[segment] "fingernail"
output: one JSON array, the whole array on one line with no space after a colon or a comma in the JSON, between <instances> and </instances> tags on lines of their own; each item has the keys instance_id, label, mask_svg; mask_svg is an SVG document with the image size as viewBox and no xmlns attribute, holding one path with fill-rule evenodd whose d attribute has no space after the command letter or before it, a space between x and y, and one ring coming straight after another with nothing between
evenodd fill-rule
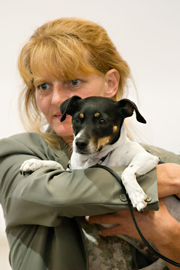
<instances>
[{"instance_id":1,"label":"fingernail","mask_svg":"<svg viewBox=\"0 0 180 270\"><path fill-rule=\"evenodd\" d=\"M88 223L89 221L89 216L85 216L85 219Z\"/></svg>"}]
</instances>

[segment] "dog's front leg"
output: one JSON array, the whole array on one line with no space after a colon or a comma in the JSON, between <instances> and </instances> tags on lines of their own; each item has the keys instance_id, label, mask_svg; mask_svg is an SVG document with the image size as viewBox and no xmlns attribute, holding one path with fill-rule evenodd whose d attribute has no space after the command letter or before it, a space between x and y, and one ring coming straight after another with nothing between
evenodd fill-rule
<instances>
[{"instance_id":1,"label":"dog's front leg","mask_svg":"<svg viewBox=\"0 0 180 270\"><path fill-rule=\"evenodd\" d=\"M31 173L37 170L42 167L51 167L53 169L59 169L64 170L64 167L63 169L62 165L55 161L47 160L30 159L28 160L27 160L21 165L20 169L20 173L24 175Z\"/></svg>"},{"instance_id":2,"label":"dog's front leg","mask_svg":"<svg viewBox=\"0 0 180 270\"><path fill-rule=\"evenodd\" d=\"M122 174L122 181L127 192L132 203L133 207L137 208L138 211L142 211L146 206L147 204L145 200L146 200L147 196L143 190L138 183L136 177L142 175L143 175L151 170L158 164L159 158L148 153L149 152L144 152L136 155L133 159L129 165L124 171Z\"/></svg>"},{"instance_id":3,"label":"dog's front leg","mask_svg":"<svg viewBox=\"0 0 180 270\"><path fill-rule=\"evenodd\" d=\"M130 199L133 206L134 207L139 211L141 211L145 208L147 204L145 200L146 200L147 196L143 190L138 183L134 172L129 166L128 168L126 168L122 174L122 181L128 195Z\"/></svg>"}]
</instances>

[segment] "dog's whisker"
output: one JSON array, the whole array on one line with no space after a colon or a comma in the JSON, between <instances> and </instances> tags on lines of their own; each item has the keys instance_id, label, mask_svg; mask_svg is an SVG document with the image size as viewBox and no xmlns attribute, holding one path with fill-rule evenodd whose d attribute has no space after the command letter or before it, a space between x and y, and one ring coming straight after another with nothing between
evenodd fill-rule
<instances>
[{"instance_id":1,"label":"dog's whisker","mask_svg":"<svg viewBox=\"0 0 180 270\"><path fill-rule=\"evenodd\" d=\"M65 144L64 150L65 149L67 149L72 152L73 146L73 140L67 140Z\"/></svg>"}]
</instances>

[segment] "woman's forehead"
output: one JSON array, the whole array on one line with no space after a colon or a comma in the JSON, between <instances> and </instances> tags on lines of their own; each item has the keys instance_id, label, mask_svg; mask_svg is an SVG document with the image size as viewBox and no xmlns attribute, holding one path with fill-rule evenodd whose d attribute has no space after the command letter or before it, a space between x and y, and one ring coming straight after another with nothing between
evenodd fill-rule
<instances>
[{"instance_id":1,"label":"woman's forehead","mask_svg":"<svg viewBox=\"0 0 180 270\"><path fill-rule=\"evenodd\" d=\"M36 77L36 80L40 80L43 78L53 77L57 79L69 80L77 79L77 75L86 76L90 74L99 73L96 69L92 67L84 60L84 62L79 61L79 63L75 62L74 64L73 60L69 61L66 62L61 65L61 61L53 61L53 59L49 57L49 59L40 57L39 59L37 58L36 57L34 61L31 61L31 71L34 78L35 79Z\"/></svg>"},{"instance_id":2,"label":"woman's forehead","mask_svg":"<svg viewBox=\"0 0 180 270\"><path fill-rule=\"evenodd\" d=\"M31 69L32 71L33 76L35 81L41 81L45 79L49 79L50 80L54 78L58 78L59 79L64 77L62 70L58 68L56 68L55 64L53 67L45 65L45 63L41 62L39 62L37 66L34 62L34 64Z\"/></svg>"},{"instance_id":3,"label":"woman's forehead","mask_svg":"<svg viewBox=\"0 0 180 270\"><path fill-rule=\"evenodd\" d=\"M49 73L53 74L54 77L61 77L67 79L75 79L75 77L78 72L83 75L87 75L91 73L99 73L93 65L92 67L91 54L83 44L75 42L74 48L72 44L65 44L61 42L60 43L56 42L56 43L51 40L45 41L41 40L34 48L31 52L30 63L30 67L31 71L34 76L44 76L44 70Z\"/></svg>"}]
</instances>

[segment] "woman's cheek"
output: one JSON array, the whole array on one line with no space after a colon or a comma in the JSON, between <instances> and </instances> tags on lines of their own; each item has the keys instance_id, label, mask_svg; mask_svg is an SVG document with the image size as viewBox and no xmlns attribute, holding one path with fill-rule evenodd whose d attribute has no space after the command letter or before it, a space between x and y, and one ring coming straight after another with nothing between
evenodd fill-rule
<instances>
[{"instance_id":1,"label":"woman's cheek","mask_svg":"<svg viewBox=\"0 0 180 270\"><path fill-rule=\"evenodd\" d=\"M49 107L50 109L50 105L47 99L47 98L40 96L42 95L36 94L36 102L38 107L42 113L46 116L48 109Z\"/></svg>"}]
</instances>

